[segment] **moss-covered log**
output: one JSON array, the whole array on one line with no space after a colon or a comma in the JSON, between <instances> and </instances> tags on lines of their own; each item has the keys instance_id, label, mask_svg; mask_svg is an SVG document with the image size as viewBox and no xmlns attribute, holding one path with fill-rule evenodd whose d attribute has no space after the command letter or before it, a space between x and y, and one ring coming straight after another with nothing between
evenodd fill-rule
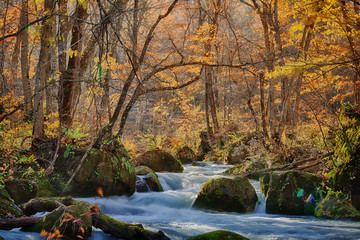
<instances>
[{"instance_id":1,"label":"moss-covered log","mask_svg":"<svg viewBox=\"0 0 360 240\"><path fill-rule=\"evenodd\" d=\"M43 198L36 198L32 199L26 203L19 206L23 210L24 214L29 216L37 213L38 212L50 212L62 205L69 206L77 203L78 201L74 200L73 198L67 197L55 197L51 198L45 197L41 197Z\"/></svg>"},{"instance_id":2,"label":"moss-covered log","mask_svg":"<svg viewBox=\"0 0 360 240\"><path fill-rule=\"evenodd\" d=\"M124 223L118 221L102 213L97 213L99 214L93 215L93 223L94 227L99 228L105 233L108 233L114 236L122 239L137 240L170 240L170 238L166 237L162 231L154 232L145 229L140 225L136 225Z\"/></svg>"},{"instance_id":3,"label":"moss-covered log","mask_svg":"<svg viewBox=\"0 0 360 240\"><path fill-rule=\"evenodd\" d=\"M97 206L83 201L78 201L68 197L56 197L54 198L36 198L21 206L23 210L26 214L34 214L38 212L52 212L41 218L35 218L31 217L25 218L19 218L12 220L14 222L3 222L3 225L8 227L2 229L10 229L20 227L25 231L32 231L39 232L44 229L47 232L53 232L55 228L60 231L61 234L66 236L71 239L73 237L79 235L86 237L90 236L91 230L91 226L102 229L104 233L107 233L122 239L129 239L134 240L138 239L151 240L169 240L162 231L154 232L145 229L139 224L137 225L120 222L102 213Z\"/></svg>"}]
</instances>

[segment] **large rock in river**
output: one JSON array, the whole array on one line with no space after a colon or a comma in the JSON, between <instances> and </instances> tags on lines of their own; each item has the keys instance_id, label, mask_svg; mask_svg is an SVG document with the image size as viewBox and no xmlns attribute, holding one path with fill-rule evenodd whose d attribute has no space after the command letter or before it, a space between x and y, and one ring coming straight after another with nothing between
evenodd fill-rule
<instances>
[{"instance_id":1,"label":"large rock in river","mask_svg":"<svg viewBox=\"0 0 360 240\"><path fill-rule=\"evenodd\" d=\"M164 190L163 189L155 172L153 171L149 168L145 166L139 166L135 168L136 175L137 175L139 179L139 176L142 176L142 181L146 181L144 183L146 186L146 191L150 190L151 191L155 191L159 192ZM138 187L138 183L140 180L138 179L136 184L137 186L137 191L139 191ZM147 186L150 188L151 189L147 189ZM142 192L145 192L143 191L139 190Z\"/></svg>"},{"instance_id":2,"label":"large rock in river","mask_svg":"<svg viewBox=\"0 0 360 240\"><path fill-rule=\"evenodd\" d=\"M257 200L257 195L254 188L250 183L248 179L240 177L233 179L224 178L214 179L210 180L204 184L194 203L193 207L232 212L249 213L253 212L255 208Z\"/></svg>"},{"instance_id":3,"label":"large rock in river","mask_svg":"<svg viewBox=\"0 0 360 240\"><path fill-rule=\"evenodd\" d=\"M105 196L118 195L132 195L135 191L136 176L134 167L130 159L120 153L115 153L107 151L101 151L94 148L90 152L78 173L75 176L69 188L66 193L75 197L82 197L97 196L97 189L102 188L103 193ZM83 152L79 152L74 155L67 158L62 159L60 167L62 170L66 180L71 176L78 165L80 160L84 153Z\"/></svg>"},{"instance_id":4,"label":"large rock in river","mask_svg":"<svg viewBox=\"0 0 360 240\"><path fill-rule=\"evenodd\" d=\"M219 231L215 231L203 234L189 238L188 240L229 240L249 240L249 239L243 236L230 231L218 230Z\"/></svg>"},{"instance_id":5,"label":"large rock in river","mask_svg":"<svg viewBox=\"0 0 360 240\"><path fill-rule=\"evenodd\" d=\"M345 219L360 220L360 214L357 210L353 205L350 199L345 197L344 196L341 192L331 192L327 194L327 195L317 206L315 209L315 216L318 217L322 218L339 219Z\"/></svg>"},{"instance_id":6,"label":"large rock in river","mask_svg":"<svg viewBox=\"0 0 360 240\"><path fill-rule=\"evenodd\" d=\"M284 172L275 172L269 176L266 195L267 199L266 204L266 212L274 214L301 215L313 215L316 206L320 198L317 192L317 188L321 186L322 178L316 175L307 172L289 171Z\"/></svg>"},{"instance_id":7,"label":"large rock in river","mask_svg":"<svg viewBox=\"0 0 360 240\"><path fill-rule=\"evenodd\" d=\"M135 161L136 166L146 166L152 169L153 171L158 172L181 172L183 171L183 167L180 161L178 160L173 156L169 153L159 149L154 149L156 150L146 152L138 158Z\"/></svg>"}]
</instances>

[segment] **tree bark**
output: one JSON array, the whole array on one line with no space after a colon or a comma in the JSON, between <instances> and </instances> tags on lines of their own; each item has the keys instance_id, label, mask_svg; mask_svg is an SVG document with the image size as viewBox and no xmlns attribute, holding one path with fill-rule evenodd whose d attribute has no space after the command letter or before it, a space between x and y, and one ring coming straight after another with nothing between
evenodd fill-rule
<instances>
[{"instance_id":1,"label":"tree bark","mask_svg":"<svg viewBox=\"0 0 360 240\"><path fill-rule=\"evenodd\" d=\"M35 77L35 93L37 93L34 100L34 105L33 110L34 114L33 135L33 144L35 139L42 139L45 137L44 128L44 114L43 110L44 104L43 91L39 91L45 86L47 80L49 79L50 73L50 38L52 34L53 19L49 19L44 22L41 35L41 47L40 51L39 60ZM52 12L54 8L55 0L45 0L44 5L44 9L46 13Z\"/></svg>"},{"instance_id":2,"label":"tree bark","mask_svg":"<svg viewBox=\"0 0 360 240\"><path fill-rule=\"evenodd\" d=\"M87 16L87 5L78 2L76 8L74 16L76 19L74 23L72 31L71 44L71 51L74 52L70 55L67 68L64 74L63 80L61 81L62 87L62 92L60 98L62 103L61 108L61 120L65 128L70 128L72 124L74 113L75 115L76 104L80 95L80 83L79 79L80 63L80 57L82 49L81 45L83 41L83 20L86 20Z\"/></svg>"},{"instance_id":3,"label":"tree bark","mask_svg":"<svg viewBox=\"0 0 360 240\"><path fill-rule=\"evenodd\" d=\"M0 229L3 230L10 230L16 228L28 227L42 220L44 218L42 217L22 217L18 218L15 218L3 221L0 221Z\"/></svg>"},{"instance_id":4,"label":"tree bark","mask_svg":"<svg viewBox=\"0 0 360 240\"><path fill-rule=\"evenodd\" d=\"M29 66L29 35L27 30L25 30L22 37L21 42L21 69L22 85L24 97L25 101L26 100L31 98L31 88L30 84L29 71L30 67ZM22 3L22 8L21 12L20 23L27 25L28 23L28 0L23 0ZM28 115L31 111L31 104L27 104L26 106L25 104L25 111Z\"/></svg>"}]
</instances>

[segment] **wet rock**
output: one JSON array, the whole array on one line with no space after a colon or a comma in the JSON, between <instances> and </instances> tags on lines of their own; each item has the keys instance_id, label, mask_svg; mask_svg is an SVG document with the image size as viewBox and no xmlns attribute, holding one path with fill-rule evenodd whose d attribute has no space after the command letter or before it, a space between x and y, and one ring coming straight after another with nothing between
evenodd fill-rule
<instances>
[{"instance_id":1,"label":"wet rock","mask_svg":"<svg viewBox=\"0 0 360 240\"><path fill-rule=\"evenodd\" d=\"M258 159L253 159L249 160L245 160L247 161L240 164L235 164L235 166L227 170L225 173L231 175L245 175L249 178L252 179L259 180L260 176L260 174L256 173L256 171L264 169L268 167L266 162L264 160Z\"/></svg>"},{"instance_id":2,"label":"wet rock","mask_svg":"<svg viewBox=\"0 0 360 240\"><path fill-rule=\"evenodd\" d=\"M257 196L254 188L250 183L248 179L240 177L239 178L231 179L225 178L213 179L204 184L194 203L193 207L214 210L224 211L231 212L250 213L254 211L256 204L257 200Z\"/></svg>"},{"instance_id":3,"label":"wet rock","mask_svg":"<svg viewBox=\"0 0 360 240\"><path fill-rule=\"evenodd\" d=\"M219 231L215 231L203 234L189 238L188 240L226 240L249 240L249 239L243 236L233 232L221 230L217 230Z\"/></svg>"},{"instance_id":4,"label":"wet rock","mask_svg":"<svg viewBox=\"0 0 360 240\"><path fill-rule=\"evenodd\" d=\"M147 185L145 181L144 181L139 178L137 178L138 180L136 182L136 192L146 192L150 191L150 189Z\"/></svg>"},{"instance_id":5,"label":"wet rock","mask_svg":"<svg viewBox=\"0 0 360 240\"><path fill-rule=\"evenodd\" d=\"M129 158L117 152L101 151L97 149L92 149L79 172L75 176L70 186L65 193L75 197L84 197L97 196L97 188L102 188L104 196L119 195L132 195L135 191L136 176L133 164ZM57 160L63 164L59 167L64 171L62 174L65 180L69 178L78 164L84 153L80 151L64 159Z\"/></svg>"},{"instance_id":6,"label":"wet rock","mask_svg":"<svg viewBox=\"0 0 360 240\"><path fill-rule=\"evenodd\" d=\"M268 213L276 214L299 215L313 215L316 206L320 198L316 188L321 187L322 179L316 175L310 173L294 171L287 171L285 172L276 172L270 175L267 194L266 211Z\"/></svg>"},{"instance_id":7,"label":"wet rock","mask_svg":"<svg viewBox=\"0 0 360 240\"><path fill-rule=\"evenodd\" d=\"M194 162L193 161L191 165L193 166L204 167L206 166L206 164L202 162L195 161Z\"/></svg>"},{"instance_id":8,"label":"wet rock","mask_svg":"<svg viewBox=\"0 0 360 240\"><path fill-rule=\"evenodd\" d=\"M331 192L319 203L315 209L315 216L318 217L322 218L339 219L345 219L360 220L360 214L357 210L353 205L350 199L345 197L341 192Z\"/></svg>"},{"instance_id":9,"label":"wet rock","mask_svg":"<svg viewBox=\"0 0 360 240\"><path fill-rule=\"evenodd\" d=\"M196 157L194 152L190 147L186 146L177 150L177 152L176 157L180 160L182 164L188 164L192 163L195 159Z\"/></svg>"},{"instance_id":10,"label":"wet rock","mask_svg":"<svg viewBox=\"0 0 360 240\"><path fill-rule=\"evenodd\" d=\"M163 191L163 189L155 172L153 171L149 168L145 166L139 166L135 168L136 175L141 176L143 177L139 180L139 176L136 183L136 189L138 192L149 191Z\"/></svg>"},{"instance_id":11,"label":"wet rock","mask_svg":"<svg viewBox=\"0 0 360 240\"><path fill-rule=\"evenodd\" d=\"M22 212L19 207L15 205L14 201L11 198L7 192L4 187L4 185L1 185L1 181L0 183L0 207L1 205L0 212L0 219L5 219L18 217L22 216Z\"/></svg>"},{"instance_id":12,"label":"wet rock","mask_svg":"<svg viewBox=\"0 0 360 240\"><path fill-rule=\"evenodd\" d=\"M169 153L159 149L154 149L156 150L146 152L141 156L139 158L135 159L135 165L138 166L146 166L156 172L181 172L183 171L183 167L181 163L174 157Z\"/></svg>"}]
</instances>

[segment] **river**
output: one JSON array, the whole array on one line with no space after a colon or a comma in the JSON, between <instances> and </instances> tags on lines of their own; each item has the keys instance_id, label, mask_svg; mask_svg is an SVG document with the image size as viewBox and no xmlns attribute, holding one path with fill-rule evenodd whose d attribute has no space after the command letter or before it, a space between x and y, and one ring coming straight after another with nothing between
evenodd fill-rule
<instances>
[{"instance_id":1,"label":"river","mask_svg":"<svg viewBox=\"0 0 360 240\"><path fill-rule=\"evenodd\" d=\"M130 223L140 223L147 229L154 231L162 230L169 238L176 240L186 239L192 236L220 229L233 231L245 236L252 240L291 239L360 239L360 222L320 219L309 216L294 216L266 214L264 196L259 192L259 182L252 182L258 194L260 200L254 213L248 214L202 211L190 208L203 184L209 179L221 177L223 172L230 166L211 163L205 163L205 167L185 165L183 173L157 173L165 192L154 192L136 193L130 197L83 198L79 199L98 204L103 212L120 221ZM24 239L36 240L41 239L38 234L21 232L16 229L11 231L0 231L0 235L7 240ZM104 234L100 230L96 230L92 239L101 240L109 240L116 239Z\"/></svg>"}]
</instances>

